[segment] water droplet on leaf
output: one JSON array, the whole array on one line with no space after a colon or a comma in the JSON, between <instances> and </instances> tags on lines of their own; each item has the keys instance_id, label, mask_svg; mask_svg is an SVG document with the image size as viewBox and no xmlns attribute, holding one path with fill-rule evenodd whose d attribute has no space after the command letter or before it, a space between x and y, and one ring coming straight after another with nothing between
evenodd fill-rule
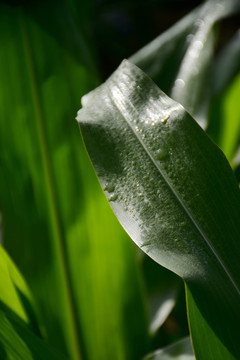
<instances>
[{"instance_id":1,"label":"water droplet on leaf","mask_svg":"<svg viewBox=\"0 0 240 360\"><path fill-rule=\"evenodd\" d=\"M166 116L165 118L161 119L161 122L164 124L166 124L168 119L170 118L170 115Z\"/></svg>"},{"instance_id":2,"label":"water droplet on leaf","mask_svg":"<svg viewBox=\"0 0 240 360\"><path fill-rule=\"evenodd\" d=\"M164 149L158 149L155 154L155 159L158 160L163 160L168 156L168 152Z\"/></svg>"},{"instance_id":3,"label":"water droplet on leaf","mask_svg":"<svg viewBox=\"0 0 240 360\"><path fill-rule=\"evenodd\" d=\"M114 193L109 197L109 201L113 201L117 200L117 195L118 194Z\"/></svg>"},{"instance_id":4,"label":"water droplet on leaf","mask_svg":"<svg viewBox=\"0 0 240 360\"><path fill-rule=\"evenodd\" d=\"M106 183L105 188L104 186L104 191L106 191L110 193L112 193L115 189L115 185L112 183Z\"/></svg>"}]
</instances>

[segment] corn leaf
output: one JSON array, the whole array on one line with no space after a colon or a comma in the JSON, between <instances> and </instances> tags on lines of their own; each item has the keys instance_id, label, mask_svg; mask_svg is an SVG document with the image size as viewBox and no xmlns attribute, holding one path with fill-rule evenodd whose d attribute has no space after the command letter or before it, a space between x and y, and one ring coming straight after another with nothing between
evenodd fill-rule
<instances>
[{"instance_id":1,"label":"corn leaf","mask_svg":"<svg viewBox=\"0 0 240 360\"><path fill-rule=\"evenodd\" d=\"M240 352L240 345L238 339L238 323L240 319L239 248L240 225L239 221L240 203L239 189L230 167L223 154L201 129L182 106L168 97L138 68L125 60L118 70L101 86L82 98L83 109L77 113L85 143L104 191L119 221L134 241L153 259L185 279L187 286L187 298L191 333L197 359L236 359Z\"/></svg>"},{"instance_id":2,"label":"corn leaf","mask_svg":"<svg viewBox=\"0 0 240 360\"><path fill-rule=\"evenodd\" d=\"M1 45L0 74L0 201L3 223L3 243L26 279L36 301L38 324L45 341L73 360L82 359L139 359L146 351L146 334L147 330L144 304L135 253L126 235L114 218L110 208L101 191L80 139L77 123L73 121L79 102L79 97L99 82L80 28L63 0L26 3L23 7L0 4L0 41ZM135 298L140 299L136 305Z\"/></svg>"}]
</instances>

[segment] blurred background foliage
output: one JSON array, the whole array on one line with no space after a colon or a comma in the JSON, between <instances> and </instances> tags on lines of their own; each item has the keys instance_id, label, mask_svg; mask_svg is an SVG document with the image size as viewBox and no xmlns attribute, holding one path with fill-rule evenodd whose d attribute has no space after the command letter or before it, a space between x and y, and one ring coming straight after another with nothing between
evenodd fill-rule
<instances>
[{"instance_id":1,"label":"blurred background foliage","mask_svg":"<svg viewBox=\"0 0 240 360\"><path fill-rule=\"evenodd\" d=\"M203 3L203 1L195 0L188 1L184 0L149 0L146 6L146 1L121 1L99 0L94 3L93 10L93 23L88 25L91 30L92 42L95 46L101 71L104 77L108 77L116 68L123 58L127 58L149 42L169 28L180 19L196 7ZM216 53L227 43L239 27L239 15L236 15L223 20L217 30L219 32Z\"/></svg>"},{"instance_id":2,"label":"blurred background foliage","mask_svg":"<svg viewBox=\"0 0 240 360\"><path fill-rule=\"evenodd\" d=\"M80 98L107 78L123 59L130 56L201 3L201 1L163 0L135 1L91 0L2 1L0 5L0 205L2 216L2 243L20 270L27 282L33 295L30 306L23 305L27 310L29 323L34 322L38 326L30 326L35 335L70 358L77 359L138 359L148 352L166 345L188 334L183 283L180 279L141 254L135 247L117 222L100 188L81 140L77 123L73 120L80 105ZM217 55L237 30L239 15L223 21L215 30L218 35ZM151 329L150 323L160 307L167 303L167 310L162 311L162 320ZM12 358L17 345L13 344L0 350L1 357ZM11 324L16 324L10 304L7 313L5 299L0 310L6 313ZM215 125L208 132L220 143L224 143ZM30 359L34 351L24 357ZM230 156L235 149L228 149ZM24 302L18 294L18 301Z\"/></svg>"}]
</instances>

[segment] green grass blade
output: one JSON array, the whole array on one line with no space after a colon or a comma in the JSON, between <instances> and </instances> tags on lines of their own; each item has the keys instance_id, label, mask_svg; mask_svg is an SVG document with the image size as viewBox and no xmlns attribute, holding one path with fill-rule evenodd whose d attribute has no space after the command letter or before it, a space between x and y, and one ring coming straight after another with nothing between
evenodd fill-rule
<instances>
[{"instance_id":1,"label":"green grass blade","mask_svg":"<svg viewBox=\"0 0 240 360\"><path fill-rule=\"evenodd\" d=\"M239 301L240 294L239 271L239 261L240 251L239 247L240 225L239 221L240 203L239 189L230 167L223 154L201 129L180 104L167 97L141 70L125 60L120 67L105 84L82 98L83 109L79 111L78 116L86 146L106 195L121 224L132 238L149 256L185 279L198 308L212 332L209 335L209 348L211 344L211 338L216 336L224 355L223 359L232 359L240 353L237 326L240 314ZM210 358L208 350L201 359L216 359L213 346ZM201 343L196 334L193 340L196 349Z\"/></svg>"},{"instance_id":2,"label":"green grass blade","mask_svg":"<svg viewBox=\"0 0 240 360\"><path fill-rule=\"evenodd\" d=\"M154 353L150 354L143 359L145 360L193 360L195 359L192 348L190 337L187 337L163 349L155 351Z\"/></svg>"}]
</instances>

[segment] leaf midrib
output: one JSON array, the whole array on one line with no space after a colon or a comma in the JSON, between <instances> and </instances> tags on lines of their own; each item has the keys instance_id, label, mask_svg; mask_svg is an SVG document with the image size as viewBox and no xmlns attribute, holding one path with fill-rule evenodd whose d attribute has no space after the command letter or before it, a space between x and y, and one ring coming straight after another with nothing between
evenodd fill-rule
<instances>
[{"instance_id":1,"label":"leaf midrib","mask_svg":"<svg viewBox=\"0 0 240 360\"><path fill-rule=\"evenodd\" d=\"M177 191L173 187L169 180L158 165L151 153L148 149L143 141L135 130L131 124L131 120L127 118L126 113L123 114L120 107L117 102L114 95L111 90L107 82L105 83L106 89L110 99L115 106L119 112L121 116L127 123L129 127L146 152L154 166L156 167L160 174L170 190L176 198L179 203L188 216L194 226L206 243L220 264L239 296L240 294L240 290L232 277L223 261L217 253L209 240L204 232L200 227L195 219L184 203ZM133 103L132 103L128 97L128 101L131 105L135 109ZM174 109L171 114L175 111L178 109ZM122 92L118 86L118 89Z\"/></svg>"}]
</instances>

